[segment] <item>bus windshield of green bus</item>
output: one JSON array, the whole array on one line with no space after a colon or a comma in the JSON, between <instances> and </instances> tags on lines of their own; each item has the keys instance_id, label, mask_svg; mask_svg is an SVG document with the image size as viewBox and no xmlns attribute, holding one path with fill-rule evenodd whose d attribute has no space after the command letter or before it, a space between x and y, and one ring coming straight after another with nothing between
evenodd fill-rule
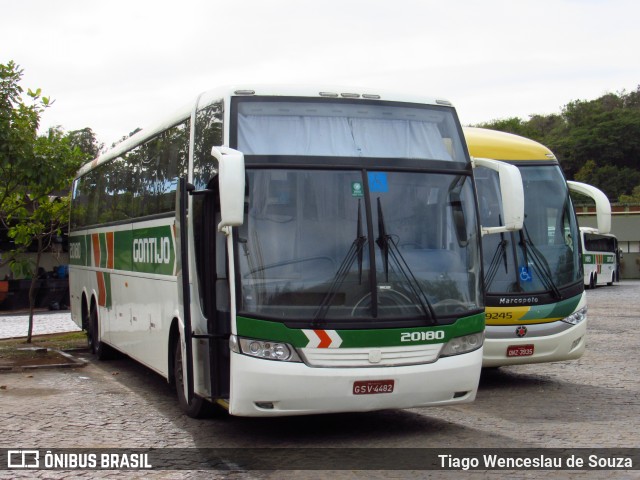
<instances>
[{"instance_id":1,"label":"bus windshield of green bus","mask_svg":"<svg viewBox=\"0 0 640 480\"><path fill-rule=\"evenodd\" d=\"M478 230L471 176L464 175L385 171L345 171L286 169L248 169L249 208L243 226L238 229L237 247L240 270L241 302L238 309L243 315L288 321L329 322L343 320L409 320L431 324L476 313L483 308L481 289Z\"/></svg>"},{"instance_id":2,"label":"bus windshield of green bus","mask_svg":"<svg viewBox=\"0 0 640 480\"><path fill-rule=\"evenodd\" d=\"M467 162L460 140L457 121L453 108L428 105L410 106L399 104L369 103L365 101L349 102L338 100L317 99L317 101L271 101L249 98L239 102L237 118L237 148L246 155L289 155L424 159Z\"/></svg>"},{"instance_id":3,"label":"bus windshield of green bus","mask_svg":"<svg viewBox=\"0 0 640 480\"><path fill-rule=\"evenodd\" d=\"M524 182L525 204L525 218L523 231L508 234L488 235L483 238L485 281L487 292L496 294L509 293L551 293L556 299L561 297L560 289L582 280L579 252L579 231L565 180L558 165L538 165L528 166L518 165ZM487 169L476 169L475 173L479 197L481 225L488 227L500 225L501 206L499 199L496 175Z\"/></svg>"}]
</instances>

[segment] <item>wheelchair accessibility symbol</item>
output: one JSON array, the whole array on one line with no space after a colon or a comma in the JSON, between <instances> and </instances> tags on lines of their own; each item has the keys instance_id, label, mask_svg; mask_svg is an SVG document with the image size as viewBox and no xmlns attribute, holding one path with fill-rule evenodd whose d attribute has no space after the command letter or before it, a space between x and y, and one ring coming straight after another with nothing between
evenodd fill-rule
<instances>
[{"instance_id":1,"label":"wheelchair accessibility symbol","mask_svg":"<svg viewBox=\"0 0 640 480\"><path fill-rule=\"evenodd\" d=\"M519 273L520 281L523 282L530 282L532 281L532 277L530 268L527 266L520 266L519 269Z\"/></svg>"},{"instance_id":2,"label":"wheelchair accessibility symbol","mask_svg":"<svg viewBox=\"0 0 640 480\"><path fill-rule=\"evenodd\" d=\"M389 191L389 188L387 178L387 174L384 172L368 172L368 176L369 186L371 192L382 192L384 193Z\"/></svg>"}]
</instances>

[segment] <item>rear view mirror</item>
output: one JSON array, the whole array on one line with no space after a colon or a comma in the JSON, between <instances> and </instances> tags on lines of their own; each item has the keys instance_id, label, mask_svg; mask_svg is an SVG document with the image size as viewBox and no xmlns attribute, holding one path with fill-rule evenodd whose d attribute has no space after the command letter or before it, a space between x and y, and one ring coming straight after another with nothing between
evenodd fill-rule
<instances>
[{"instance_id":1,"label":"rear view mirror","mask_svg":"<svg viewBox=\"0 0 640 480\"><path fill-rule=\"evenodd\" d=\"M244 157L242 152L226 147L212 147L212 155L218 160L218 177L220 200L221 221L218 226L219 231L224 231L226 227L242 226L244 215L245 183L245 176Z\"/></svg>"},{"instance_id":2,"label":"rear view mirror","mask_svg":"<svg viewBox=\"0 0 640 480\"><path fill-rule=\"evenodd\" d=\"M498 172L499 179L502 209L503 226L495 227L481 227L482 235L519 230L523 228L524 216L524 194L522 178L519 169L513 165L494 160L481 158L472 158L473 168L484 167ZM478 207L483 208L483 204Z\"/></svg>"}]
</instances>

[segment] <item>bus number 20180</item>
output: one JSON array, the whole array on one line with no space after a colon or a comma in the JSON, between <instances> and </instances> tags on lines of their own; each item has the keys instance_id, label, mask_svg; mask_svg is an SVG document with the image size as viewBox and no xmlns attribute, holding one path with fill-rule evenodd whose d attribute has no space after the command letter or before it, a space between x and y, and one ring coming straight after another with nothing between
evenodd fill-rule
<instances>
[{"instance_id":1,"label":"bus number 20180","mask_svg":"<svg viewBox=\"0 0 640 480\"><path fill-rule=\"evenodd\" d=\"M401 333L401 342L414 342L418 341L439 340L443 340L445 337L445 332L442 330L437 330L433 331L427 331L405 332Z\"/></svg>"}]
</instances>

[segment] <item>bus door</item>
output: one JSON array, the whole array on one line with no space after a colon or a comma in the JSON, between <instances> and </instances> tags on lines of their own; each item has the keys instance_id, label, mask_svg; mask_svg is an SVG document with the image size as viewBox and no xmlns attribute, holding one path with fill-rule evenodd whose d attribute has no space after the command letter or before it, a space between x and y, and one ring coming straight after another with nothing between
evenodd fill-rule
<instances>
[{"instance_id":1,"label":"bus door","mask_svg":"<svg viewBox=\"0 0 640 480\"><path fill-rule=\"evenodd\" d=\"M220 192L217 176L209 182L206 190L193 192L194 217L193 222L195 251L195 266L198 271L200 298L202 310L206 319L206 328L208 343L210 387L212 399L223 399L229 397L230 367L229 338L231 331L230 298L226 236L217 229L221 220L220 203Z\"/></svg>"},{"instance_id":2,"label":"bus door","mask_svg":"<svg viewBox=\"0 0 640 480\"><path fill-rule=\"evenodd\" d=\"M209 386L211 400L228 398L230 365L228 343L230 332L229 292L225 264L225 235L218 232L217 226L220 219L220 208L218 180L215 176L204 190L198 190L183 178L179 179L176 207L176 237L178 266L177 270L180 323L180 340L184 397L190 406L196 391L202 392L207 390L203 383ZM194 403L192 409L196 417L199 410ZM205 342L206 346L200 347Z\"/></svg>"},{"instance_id":3,"label":"bus door","mask_svg":"<svg viewBox=\"0 0 640 480\"><path fill-rule=\"evenodd\" d=\"M221 220L218 178L214 177L204 190L198 190L184 179L180 179L178 189L178 200L176 204L176 227L178 266L177 270L181 323L180 334L182 351L185 397L190 404L198 381L195 377L201 372L198 377L209 384L211 400L229 398L230 362L228 343L231 331L230 296L227 271L226 236L217 229ZM194 361L201 362L206 355L194 341L206 340L209 365L198 364L199 369L195 368ZM197 288L191 287L197 277ZM186 221L190 215L192 222Z\"/></svg>"},{"instance_id":4,"label":"bus door","mask_svg":"<svg viewBox=\"0 0 640 480\"><path fill-rule=\"evenodd\" d=\"M194 396L193 352L191 314L191 291L188 244L189 233L187 228L188 184L185 178L180 178L176 194L176 206L175 223L177 278L179 309L179 313L181 320L179 324L180 336L180 341L184 395L187 404L191 403ZM176 380L176 387L180 389L180 382Z\"/></svg>"},{"instance_id":5,"label":"bus door","mask_svg":"<svg viewBox=\"0 0 640 480\"><path fill-rule=\"evenodd\" d=\"M212 154L218 162L217 174L209 182L205 190L197 190L191 185L184 185L192 198L192 232L184 237L194 241L185 243L194 247L194 251L191 255L192 279L197 276L199 298L190 298L187 317L198 318L203 314L206 320L206 328L203 324L191 334L191 339L206 339L208 343L208 368L211 400L229 399L230 386L230 361L229 338L234 329L232 321L235 317L233 260L231 244L233 228L242 223L244 211L244 159L242 153L222 147L213 147ZM185 378L188 373L185 367Z\"/></svg>"}]
</instances>

